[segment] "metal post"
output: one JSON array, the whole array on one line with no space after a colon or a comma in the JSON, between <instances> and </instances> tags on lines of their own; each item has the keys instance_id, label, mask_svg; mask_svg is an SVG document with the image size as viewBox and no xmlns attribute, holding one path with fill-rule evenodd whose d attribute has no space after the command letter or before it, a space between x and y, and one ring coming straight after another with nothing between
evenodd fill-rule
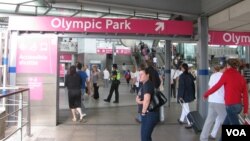
<instances>
[{"instance_id":1,"label":"metal post","mask_svg":"<svg viewBox=\"0 0 250 141\"><path fill-rule=\"evenodd\" d=\"M245 61L246 63L250 63L250 46L245 46Z\"/></svg>"},{"instance_id":2,"label":"metal post","mask_svg":"<svg viewBox=\"0 0 250 141\"><path fill-rule=\"evenodd\" d=\"M171 89L170 85L171 87L170 81L171 65L171 57L172 59L171 52L171 41L167 40L164 42L166 42L165 45L165 58L164 56L165 60L164 58L165 64L165 77L164 90L167 95L168 99L169 103L168 101L168 105L170 108L171 94Z\"/></svg>"},{"instance_id":3,"label":"metal post","mask_svg":"<svg viewBox=\"0 0 250 141\"><path fill-rule=\"evenodd\" d=\"M30 111L30 90L28 90L27 93L27 105L28 103L27 107L28 105L27 110L27 123L28 121L26 131L28 136L31 136L31 124Z\"/></svg>"},{"instance_id":4,"label":"metal post","mask_svg":"<svg viewBox=\"0 0 250 141\"><path fill-rule=\"evenodd\" d=\"M22 114L23 107L23 96L22 92L20 93L19 94L19 100L18 111L19 109L18 114L18 120L17 127L19 130L17 134L19 135L20 139L20 141L22 141L22 123L23 113Z\"/></svg>"},{"instance_id":5,"label":"metal post","mask_svg":"<svg viewBox=\"0 0 250 141\"><path fill-rule=\"evenodd\" d=\"M9 37L8 39L9 36L8 31L5 36L5 43L4 47L3 62L3 87L6 87L7 76L7 72L8 58L7 59L8 51L8 44L9 40L8 42Z\"/></svg>"},{"instance_id":6,"label":"metal post","mask_svg":"<svg viewBox=\"0 0 250 141\"><path fill-rule=\"evenodd\" d=\"M199 37L197 49L197 58L198 68L197 87L197 94L198 106L198 110L203 117L205 118L207 114L207 102L204 102L202 99L204 93L208 88L209 71L208 70L208 21L207 17L200 17L198 20L198 37Z\"/></svg>"}]
</instances>

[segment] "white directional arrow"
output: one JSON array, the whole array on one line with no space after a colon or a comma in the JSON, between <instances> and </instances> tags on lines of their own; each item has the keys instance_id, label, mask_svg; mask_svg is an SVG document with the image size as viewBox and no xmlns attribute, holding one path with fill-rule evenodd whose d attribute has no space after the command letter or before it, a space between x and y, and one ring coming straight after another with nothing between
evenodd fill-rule
<instances>
[{"instance_id":1,"label":"white directional arrow","mask_svg":"<svg viewBox=\"0 0 250 141\"><path fill-rule=\"evenodd\" d=\"M156 25L155 31L163 31L165 26L164 27L164 22L158 22L154 25Z\"/></svg>"}]
</instances>

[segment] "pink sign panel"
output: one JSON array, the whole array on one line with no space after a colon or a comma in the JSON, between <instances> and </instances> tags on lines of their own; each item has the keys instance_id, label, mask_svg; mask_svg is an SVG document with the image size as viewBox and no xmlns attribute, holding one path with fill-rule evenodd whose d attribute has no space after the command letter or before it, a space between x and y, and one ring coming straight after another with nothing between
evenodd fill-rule
<instances>
[{"instance_id":1,"label":"pink sign panel","mask_svg":"<svg viewBox=\"0 0 250 141\"><path fill-rule=\"evenodd\" d=\"M116 54L119 55L130 55L131 54L131 50L129 49L116 49Z\"/></svg>"},{"instance_id":2,"label":"pink sign panel","mask_svg":"<svg viewBox=\"0 0 250 141\"><path fill-rule=\"evenodd\" d=\"M52 74L56 74L57 54L57 38L53 37L43 36L19 36L18 39L17 43L16 64L16 73L39 73Z\"/></svg>"},{"instance_id":3,"label":"pink sign panel","mask_svg":"<svg viewBox=\"0 0 250 141\"><path fill-rule=\"evenodd\" d=\"M97 54L112 54L112 49L104 48L97 48L96 50Z\"/></svg>"},{"instance_id":4,"label":"pink sign panel","mask_svg":"<svg viewBox=\"0 0 250 141\"><path fill-rule=\"evenodd\" d=\"M71 62L72 60L72 55L70 54L61 54L60 57L60 61L62 61Z\"/></svg>"},{"instance_id":5,"label":"pink sign panel","mask_svg":"<svg viewBox=\"0 0 250 141\"><path fill-rule=\"evenodd\" d=\"M215 31L209 31L209 44L218 45L240 45L245 46L243 45L249 46L250 44L250 32L231 32Z\"/></svg>"},{"instance_id":6,"label":"pink sign panel","mask_svg":"<svg viewBox=\"0 0 250 141\"><path fill-rule=\"evenodd\" d=\"M168 35L193 35L193 25L192 21L187 21L157 20L135 19L117 19L95 18L83 18L61 17L31 17L33 16L25 17L20 16L16 17L10 17L8 26L9 30L33 31L44 31L67 32L76 32L81 33L85 32L98 33L115 33L138 34L147 34Z\"/></svg>"},{"instance_id":7,"label":"pink sign panel","mask_svg":"<svg viewBox=\"0 0 250 141\"><path fill-rule=\"evenodd\" d=\"M30 89L30 100L34 100L41 101L43 98L43 81L41 77L29 77L28 80L28 86Z\"/></svg>"}]
</instances>

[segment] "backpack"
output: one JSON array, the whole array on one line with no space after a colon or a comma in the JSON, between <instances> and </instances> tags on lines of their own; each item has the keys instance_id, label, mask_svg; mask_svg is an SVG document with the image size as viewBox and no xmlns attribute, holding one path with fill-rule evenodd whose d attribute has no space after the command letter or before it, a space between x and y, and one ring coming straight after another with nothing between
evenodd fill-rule
<instances>
[{"instance_id":1,"label":"backpack","mask_svg":"<svg viewBox=\"0 0 250 141\"><path fill-rule=\"evenodd\" d=\"M159 74L157 70L156 70L151 66L147 68L149 69L149 75L150 76L149 78L153 83L155 88L158 89L160 87L161 81L159 77Z\"/></svg>"},{"instance_id":2,"label":"backpack","mask_svg":"<svg viewBox=\"0 0 250 141\"><path fill-rule=\"evenodd\" d=\"M125 77L127 80L131 78L130 72L126 72Z\"/></svg>"}]
</instances>

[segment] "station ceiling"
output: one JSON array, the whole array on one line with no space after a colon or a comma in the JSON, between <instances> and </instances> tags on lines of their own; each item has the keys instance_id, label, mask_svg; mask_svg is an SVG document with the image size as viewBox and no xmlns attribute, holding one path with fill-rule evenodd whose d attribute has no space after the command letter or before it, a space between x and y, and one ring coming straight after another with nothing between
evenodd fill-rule
<instances>
[{"instance_id":1,"label":"station ceiling","mask_svg":"<svg viewBox=\"0 0 250 141\"><path fill-rule=\"evenodd\" d=\"M110 18L147 19L175 20L191 20L195 25L199 16L206 16L210 17L230 7L239 3L243 2L245 0L0 0L0 26L7 26L8 22L8 17L14 15L39 16L53 16L76 17L83 17L106 18ZM210 29L219 30L232 30L232 28L221 28L221 26L215 25ZM246 25L250 23L246 22L241 24L235 25L237 26ZM250 25L249 29L243 29L244 30L250 31ZM238 28L240 32L242 29ZM248 20L250 22L250 16Z\"/></svg>"}]
</instances>

